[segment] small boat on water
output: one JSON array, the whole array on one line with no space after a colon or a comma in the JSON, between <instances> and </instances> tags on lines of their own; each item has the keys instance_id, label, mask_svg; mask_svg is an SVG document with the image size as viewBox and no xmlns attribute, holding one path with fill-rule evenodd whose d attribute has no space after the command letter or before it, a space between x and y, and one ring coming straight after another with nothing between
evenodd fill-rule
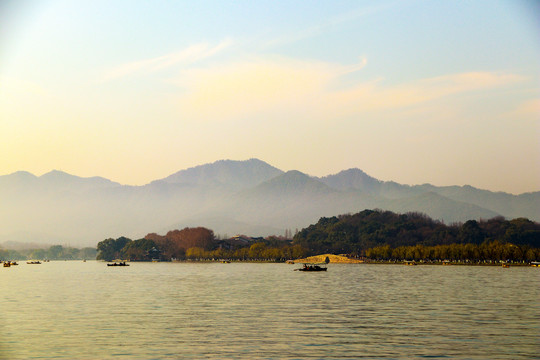
<instances>
[{"instance_id":1,"label":"small boat on water","mask_svg":"<svg viewBox=\"0 0 540 360\"><path fill-rule=\"evenodd\" d=\"M124 261L125 262L120 262L108 263L107 266L129 266L129 264L128 264Z\"/></svg>"},{"instance_id":2,"label":"small boat on water","mask_svg":"<svg viewBox=\"0 0 540 360\"><path fill-rule=\"evenodd\" d=\"M304 263L303 267L298 269L295 269L295 271L303 271L307 272L318 271L327 271L327 267L326 266L330 261L329 257L327 256L324 263L316 264Z\"/></svg>"},{"instance_id":3,"label":"small boat on water","mask_svg":"<svg viewBox=\"0 0 540 360\"><path fill-rule=\"evenodd\" d=\"M295 271L327 271L327 267L322 265L316 264L304 264L302 268L295 269Z\"/></svg>"}]
</instances>

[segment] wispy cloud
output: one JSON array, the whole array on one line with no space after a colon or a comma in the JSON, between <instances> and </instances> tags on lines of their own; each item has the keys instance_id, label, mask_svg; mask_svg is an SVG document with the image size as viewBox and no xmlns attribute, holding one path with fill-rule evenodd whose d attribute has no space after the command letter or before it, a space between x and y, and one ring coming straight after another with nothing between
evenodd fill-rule
<instances>
[{"instance_id":1,"label":"wispy cloud","mask_svg":"<svg viewBox=\"0 0 540 360\"><path fill-rule=\"evenodd\" d=\"M289 44L314 37L331 29L336 26L349 22L389 9L394 9L400 3L398 2L385 3L360 8L332 17L321 23L304 28L291 33L287 33L286 35L274 38L265 43L264 47L271 47Z\"/></svg>"},{"instance_id":2,"label":"wispy cloud","mask_svg":"<svg viewBox=\"0 0 540 360\"><path fill-rule=\"evenodd\" d=\"M524 80L525 79L521 76L513 74L486 72L470 72L466 73L463 73L447 75L426 79L419 81L419 86L426 89L427 91L434 92L432 96L441 96L459 92L470 91L494 87L517 82Z\"/></svg>"},{"instance_id":3,"label":"wispy cloud","mask_svg":"<svg viewBox=\"0 0 540 360\"><path fill-rule=\"evenodd\" d=\"M226 39L214 46L207 43L201 43L192 45L180 51L153 58L126 63L115 67L105 72L101 78L101 82L105 82L116 79L144 72L154 72L168 68L177 65L190 65L210 57L214 56L232 45L233 41L230 39Z\"/></svg>"},{"instance_id":4,"label":"wispy cloud","mask_svg":"<svg viewBox=\"0 0 540 360\"><path fill-rule=\"evenodd\" d=\"M9 77L0 77L0 93L5 93L6 95L10 95L15 93L20 94L34 94L45 95L49 93L43 86L36 82L31 80Z\"/></svg>"},{"instance_id":5,"label":"wispy cloud","mask_svg":"<svg viewBox=\"0 0 540 360\"><path fill-rule=\"evenodd\" d=\"M305 61L280 57L263 58L237 63L225 64L209 68L186 69L175 83L186 90L180 99L182 111L191 113L193 117L228 118L243 114L288 107L305 106L313 97L324 96L328 86L332 85L342 76L358 71L364 67L367 61L363 59L357 64L346 66L339 64L311 61Z\"/></svg>"},{"instance_id":6,"label":"wispy cloud","mask_svg":"<svg viewBox=\"0 0 540 360\"><path fill-rule=\"evenodd\" d=\"M366 112L402 108L424 104L430 101L458 94L479 90L487 90L521 81L522 77L512 74L485 72L475 72L452 74L437 77L422 79L398 85L386 85L383 80L361 81L351 86L338 86L348 75L360 70L366 65L367 60L363 59L357 64L347 66L333 63L308 61L277 57L271 59L267 58L203 68L189 68L175 82L185 90L178 100L182 112L194 118L205 119L227 119L259 114L278 113L282 114L287 112L320 118L333 119L337 117L361 114Z\"/></svg>"},{"instance_id":7,"label":"wispy cloud","mask_svg":"<svg viewBox=\"0 0 540 360\"><path fill-rule=\"evenodd\" d=\"M518 105L515 109L511 111L506 114L509 118L514 119L523 119L526 121L533 121L537 126L540 131L540 98L533 99L526 100Z\"/></svg>"},{"instance_id":8,"label":"wispy cloud","mask_svg":"<svg viewBox=\"0 0 540 360\"><path fill-rule=\"evenodd\" d=\"M486 90L514 83L523 80L521 76L513 74L496 73L488 72L469 72L467 73L450 74L431 78L421 79L407 83L391 86L386 86L381 81L369 84L359 84L358 86L335 95L340 98L346 98L348 99L359 98L363 99L358 103L358 110L370 110L396 108L420 104L437 99L456 94L469 92L479 90Z\"/></svg>"}]
</instances>

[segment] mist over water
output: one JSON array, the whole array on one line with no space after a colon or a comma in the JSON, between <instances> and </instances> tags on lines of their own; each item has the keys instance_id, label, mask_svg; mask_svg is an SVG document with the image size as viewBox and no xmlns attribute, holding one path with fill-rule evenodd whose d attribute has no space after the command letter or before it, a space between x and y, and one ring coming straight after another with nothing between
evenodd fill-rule
<instances>
[{"instance_id":1,"label":"mist over water","mask_svg":"<svg viewBox=\"0 0 540 360\"><path fill-rule=\"evenodd\" d=\"M133 263L128 267L108 267L102 262L58 262L35 265L24 264L0 270L0 358L20 359L35 358L103 359L107 358L144 359L224 359L321 359L366 358L401 359L421 358L474 359L531 359L539 354L540 276L537 268L515 267L508 269L497 267L368 265L330 265L326 273L305 273L292 271L298 265L239 263Z\"/></svg>"}]
</instances>

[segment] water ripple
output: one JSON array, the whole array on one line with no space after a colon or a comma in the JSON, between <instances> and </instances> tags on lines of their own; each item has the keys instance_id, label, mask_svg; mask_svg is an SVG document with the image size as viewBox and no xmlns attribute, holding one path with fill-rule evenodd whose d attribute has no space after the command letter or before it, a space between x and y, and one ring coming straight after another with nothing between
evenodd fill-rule
<instances>
[{"instance_id":1,"label":"water ripple","mask_svg":"<svg viewBox=\"0 0 540 360\"><path fill-rule=\"evenodd\" d=\"M354 359L362 358L399 359L443 358L448 359L531 359L539 353L540 316L538 269L526 268L467 267L366 265L330 265L327 273L301 273L284 264L243 264L133 263L127 268L108 268L101 262L52 262L36 266L21 266L0 272L0 288L4 291L0 301L0 358L20 359L33 358L105 359L110 358L141 359Z\"/></svg>"}]
</instances>

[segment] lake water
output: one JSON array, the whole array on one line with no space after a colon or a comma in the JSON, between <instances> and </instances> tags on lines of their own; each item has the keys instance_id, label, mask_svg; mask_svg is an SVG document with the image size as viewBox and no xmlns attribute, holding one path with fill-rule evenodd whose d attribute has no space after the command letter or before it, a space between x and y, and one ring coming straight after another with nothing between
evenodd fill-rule
<instances>
[{"instance_id":1,"label":"lake water","mask_svg":"<svg viewBox=\"0 0 540 360\"><path fill-rule=\"evenodd\" d=\"M104 262L60 261L36 265L22 264L9 268L0 268L0 358L13 359L44 358L88 359L124 358L129 359L402 359L442 358L447 359L531 359L540 357L540 269L527 267L419 266L385 265L348 265L330 264L327 272L308 273L292 271L300 265L243 263L133 263L128 267L107 267Z\"/></svg>"}]
</instances>

